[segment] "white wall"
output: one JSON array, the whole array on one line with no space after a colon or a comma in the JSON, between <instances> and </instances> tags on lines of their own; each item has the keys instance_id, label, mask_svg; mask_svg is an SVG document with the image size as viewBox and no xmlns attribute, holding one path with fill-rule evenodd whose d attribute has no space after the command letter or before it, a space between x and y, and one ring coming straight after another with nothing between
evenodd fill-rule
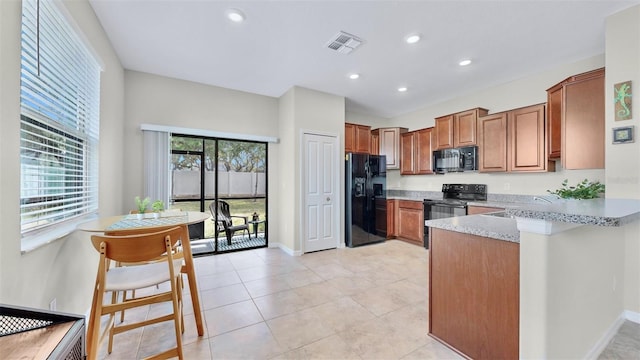
<instances>
[{"instance_id":1,"label":"white wall","mask_svg":"<svg viewBox=\"0 0 640 360\"><path fill-rule=\"evenodd\" d=\"M606 77L605 81L606 99L614 99L613 86L617 83L631 80L633 93L632 101L633 119L624 121L615 121L613 101L605 101L606 124L605 129L607 149L605 157L607 197L616 198L629 198L640 199L640 142L637 138L639 134L640 104L638 97L640 90L640 6L636 6L608 17L606 24ZM640 224L636 223L629 227L626 233L625 270L625 309L640 313ZM635 142L626 144L612 145L612 127L635 126Z\"/></svg>"},{"instance_id":2,"label":"white wall","mask_svg":"<svg viewBox=\"0 0 640 360\"><path fill-rule=\"evenodd\" d=\"M383 127L390 127L390 119L376 116L372 115L363 114L355 112L350 111L346 111L345 121L348 123L351 123L371 126L372 129Z\"/></svg>"},{"instance_id":3,"label":"white wall","mask_svg":"<svg viewBox=\"0 0 640 360\"><path fill-rule=\"evenodd\" d=\"M19 207L20 199L19 118L21 2L17 0L2 0L0 4L0 112L0 132L2 136L0 147L0 226L2 232L0 239L0 303L10 304L47 309L51 300L57 298L57 310L85 314L90 307L97 263L97 253L90 244L89 235L82 233L73 234L25 254L20 253L20 216ZM101 78L100 135L99 160L100 164L99 213L105 215L111 215L121 210L123 144L122 137L123 109L123 70L88 1L64 1L64 6L95 52L104 66Z\"/></svg>"}]
</instances>

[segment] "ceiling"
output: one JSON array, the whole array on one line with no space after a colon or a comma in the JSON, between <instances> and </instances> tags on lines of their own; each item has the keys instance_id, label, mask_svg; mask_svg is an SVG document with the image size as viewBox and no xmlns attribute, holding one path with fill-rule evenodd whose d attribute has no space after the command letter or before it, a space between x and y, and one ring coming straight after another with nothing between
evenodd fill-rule
<instances>
[{"instance_id":1,"label":"ceiling","mask_svg":"<svg viewBox=\"0 0 640 360\"><path fill-rule=\"evenodd\" d=\"M468 93L513 80L557 66L604 53L606 17L640 2L640 0L624 1L529 1L513 0L491 1L310 1L104 0L89 0L124 66L128 69L275 97L279 97L293 86L300 86L346 97L346 110L389 118ZM325 46L340 30L361 37L365 43L349 54L340 54ZM241 9L247 20L240 24L229 21L224 15L228 8ZM423 39L414 45L403 41L411 33L419 33ZM469 58L473 63L461 68L458 61ZM360 79L350 80L348 74L360 73ZM409 89L401 94L396 90L404 85Z\"/></svg>"}]
</instances>

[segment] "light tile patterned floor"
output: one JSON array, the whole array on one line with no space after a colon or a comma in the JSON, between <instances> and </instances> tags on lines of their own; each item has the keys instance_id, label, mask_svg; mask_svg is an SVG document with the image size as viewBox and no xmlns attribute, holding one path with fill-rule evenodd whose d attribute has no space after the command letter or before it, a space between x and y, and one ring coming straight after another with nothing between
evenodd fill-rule
<instances>
[{"instance_id":1,"label":"light tile patterned floor","mask_svg":"<svg viewBox=\"0 0 640 360\"><path fill-rule=\"evenodd\" d=\"M391 239L384 243L355 248L335 249L292 257L278 249L260 249L214 256L195 258L206 335L198 338L187 286L185 300L185 316L184 353L186 359L461 359L458 355L428 336L427 287L428 252L424 248ZM107 356L105 345L101 350L100 359L130 359L141 358L174 346L175 342L171 322L147 327L115 336L113 353ZM125 321L168 310L163 305L127 312Z\"/></svg>"}]
</instances>

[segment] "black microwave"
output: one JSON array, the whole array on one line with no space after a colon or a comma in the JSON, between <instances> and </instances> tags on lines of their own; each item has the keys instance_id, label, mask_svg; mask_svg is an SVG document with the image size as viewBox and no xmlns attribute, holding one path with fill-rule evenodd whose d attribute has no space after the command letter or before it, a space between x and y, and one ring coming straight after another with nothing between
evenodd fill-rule
<instances>
[{"instance_id":1,"label":"black microwave","mask_svg":"<svg viewBox=\"0 0 640 360\"><path fill-rule=\"evenodd\" d=\"M478 170L477 156L478 150L477 146L471 146L467 147L455 148L433 151L433 171L436 173L457 172L470 171L474 171Z\"/></svg>"}]
</instances>

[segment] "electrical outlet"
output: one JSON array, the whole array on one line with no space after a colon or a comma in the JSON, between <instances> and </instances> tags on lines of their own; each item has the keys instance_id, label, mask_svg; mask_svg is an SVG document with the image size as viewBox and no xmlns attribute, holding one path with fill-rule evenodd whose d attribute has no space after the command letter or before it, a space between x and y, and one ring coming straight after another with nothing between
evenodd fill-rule
<instances>
[{"instance_id":1,"label":"electrical outlet","mask_svg":"<svg viewBox=\"0 0 640 360\"><path fill-rule=\"evenodd\" d=\"M57 301L55 297L50 303L49 306L49 310L52 311L56 311L57 309Z\"/></svg>"},{"instance_id":2,"label":"electrical outlet","mask_svg":"<svg viewBox=\"0 0 640 360\"><path fill-rule=\"evenodd\" d=\"M503 188L505 190L510 190L510 183L506 182L508 183L504 183Z\"/></svg>"}]
</instances>

